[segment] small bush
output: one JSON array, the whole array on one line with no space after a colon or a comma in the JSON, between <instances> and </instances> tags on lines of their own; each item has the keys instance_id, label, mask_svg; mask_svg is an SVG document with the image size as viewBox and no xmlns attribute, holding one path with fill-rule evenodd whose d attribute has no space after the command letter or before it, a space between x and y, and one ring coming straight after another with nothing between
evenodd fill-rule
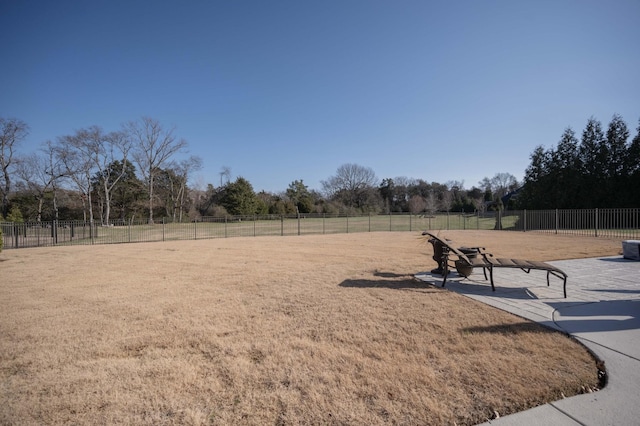
<instances>
[{"instance_id":1,"label":"small bush","mask_svg":"<svg viewBox=\"0 0 640 426\"><path fill-rule=\"evenodd\" d=\"M6 221L11 222L16 222L20 223L24 222L24 219L21 210L16 206L12 206L12 207L6 218Z\"/></svg>"}]
</instances>

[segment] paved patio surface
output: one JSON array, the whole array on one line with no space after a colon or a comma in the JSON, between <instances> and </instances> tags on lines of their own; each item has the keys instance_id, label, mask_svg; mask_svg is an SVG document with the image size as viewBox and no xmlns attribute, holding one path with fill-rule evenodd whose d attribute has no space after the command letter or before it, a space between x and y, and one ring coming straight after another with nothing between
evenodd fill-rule
<instances>
[{"instance_id":1,"label":"paved patio surface","mask_svg":"<svg viewBox=\"0 0 640 426\"><path fill-rule=\"evenodd\" d=\"M446 288L487 304L573 335L605 363L609 383L603 390L589 394L575 396L519 413L493 420L485 424L505 426L516 425L640 425L640 262L628 260L619 256L549 262L568 273L567 298L563 297L562 280L551 275L548 288L545 271L532 271L529 275L520 270L504 269L494 269L495 293L478 268L468 279L463 279L454 272L448 278ZM425 272L415 275L419 279L439 286L443 280L440 276Z\"/></svg>"}]
</instances>

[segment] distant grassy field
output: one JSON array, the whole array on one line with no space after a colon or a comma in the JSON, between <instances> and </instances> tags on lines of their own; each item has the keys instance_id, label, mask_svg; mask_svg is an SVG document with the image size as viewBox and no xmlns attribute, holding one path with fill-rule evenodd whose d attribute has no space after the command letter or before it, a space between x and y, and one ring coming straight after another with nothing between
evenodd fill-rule
<instances>
[{"instance_id":1,"label":"distant grassy field","mask_svg":"<svg viewBox=\"0 0 640 426\"><path fill-rule=\"evenodd\" d=\"M413 279L413 274L433 268L431 248L418 238L419 232L365 232L349 234L217 239L121 245L80 246L6 250L0 254L0 424L403 424L474 424L560 398L598 386L596 362L582 346L567 337L466 298ZM563 236L485 231L448 231L440 234L461 243L487 246L497 256L507 255L540 260L618 254L617 241Z\"/></svg>"},{"instance_id":2,"label":"distant grassy field","mask_svg":"<svg viewBox=\"0 0 640 426\"><path fill-rule=\"evenodd\" d=\"M415 215L379 215L348 217L316 217L303 215L299 218L274 216L268 220L262 217L250 218L218 218L202 222L178 223L162 223L161 221L151 225L144 222L125 223L109 227L97 226L92 227L76 222L61 222L59 227L52 230L49 223L42 226L20 225L16 233L16 242L10 237L6 247L11 248L16 244L20 247L57 245L100 244L220 238L248 236L275 236L308 235L387 231L406 231L452 229L490 230L495 228L495 218L480 218L474 215L453 214L449 215L438 214L433 216ZM516 216L504 217L502 222L503 228L513 227Z\"/></svg>"},{"instance_id":3,"label":"distant grassy field","mask_svg":"<svg viewBox=\"0 0 640 426\"><path fill-rule=\"evenodd\" d=\"M458 213L426 215L392 214L383 215L343 216L321 215L258 216L205 218L201 221L184 223L165 223L162 218L150 226L145 220L130 222L113 221L111 226L90 225L79 221L59 221L55 227L53 222L33 223L0 223L4 236L5 249L59 245L77 245L186 240L252 236L276 236L311 235L389 231L448 230L496 230L495 211L483 215ZM602 237L607 238L636 239L640 238L637 209L617 209L603 210L563 210L504 212L500 221L500 228L506 230Z\"/></svg>"}]
</instances>

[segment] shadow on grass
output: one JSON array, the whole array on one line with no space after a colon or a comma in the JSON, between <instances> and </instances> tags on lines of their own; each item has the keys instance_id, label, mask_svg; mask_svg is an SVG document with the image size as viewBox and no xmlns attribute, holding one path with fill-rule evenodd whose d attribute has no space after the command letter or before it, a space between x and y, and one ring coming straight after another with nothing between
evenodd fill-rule
<instances>
[{"instance_id":1,"label":"shadow on grass","mask_svg":"<svg viewBox=\"0 0 640 426\"><path fill-rule=\"evenodd\" d=\"M560 332L536 323L530 322L520 322L513 324L500 324L484 326L469 327L460 329L462 333L474 333L472 334L481 333L495 334L508 335L513 335L525 333L560 333Z\"/></svg>"},{"instance_id":2,"label":"shadow on grass","mask_svg":"<svg viewBox=\"0 0 640 426\"><path fill-rule=\"evenodd\" d=\"M414 279L412 275L406 274L396 274L392 273L376 272L373 276L389 279L349 279L345 280L339 284L340 287L351 288L385 288L401 290L420 290L424 292L440 292L441 290L426 282Z\"/></svg>"},{"instance_id":3,"label":"shadow on grass","mask_svg":"<svg viewBox=\"0 0 640 426\"><path fill-rule=\"evenodd\" d=\"M411 274L399 274L390 272L386 272L376 271L373 275L377 277L392 278L409 278L414 276Z\"/></svg>"}]
</instances>

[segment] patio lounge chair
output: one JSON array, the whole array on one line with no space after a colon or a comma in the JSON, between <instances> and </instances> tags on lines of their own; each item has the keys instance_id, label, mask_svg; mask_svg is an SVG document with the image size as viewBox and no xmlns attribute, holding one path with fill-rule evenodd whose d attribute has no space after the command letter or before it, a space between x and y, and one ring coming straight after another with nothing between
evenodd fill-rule
<instances>
[{"instance_id":1,"label":"patio lounge chair","mask_svg":"<svg viewBox=\"0 0 640 426\"><path fill-rule=\"evenodd\" d=\"M507 258L494 258L492 254L484 252L483 248L476 248L477 255L470 256L452 246L446 241L426 231L421 234L430 237L429 241L434 245L439 244L443 247L441 264L443 277L442 288L446 283L448 273L451 266L449 262L451 254L456 256L454 265L459 271L464 269L483 268L485 279L487 279L486 271L489 270L489 273L492 290L495 291L493 272L493 268L516 268L528 273L532 270L542 270L547 272L547 285L550 286L550 274L563 280L563 287L564 297L566 298L566 290L567 274L560 269L545 262L524 260ZM462 273L463 276L469 276Z\"/></svg>"}]
</instances>

